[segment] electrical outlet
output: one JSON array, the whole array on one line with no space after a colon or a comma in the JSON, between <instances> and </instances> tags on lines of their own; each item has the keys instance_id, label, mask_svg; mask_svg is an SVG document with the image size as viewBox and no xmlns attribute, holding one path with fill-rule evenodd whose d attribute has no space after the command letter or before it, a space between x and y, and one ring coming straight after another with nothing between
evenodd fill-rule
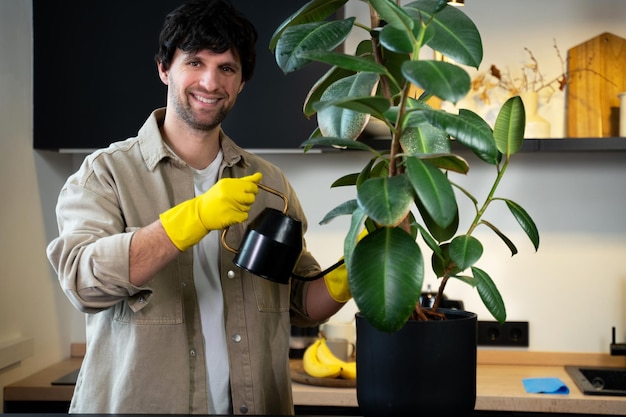
<instances>
[{"instance_id":1,"label":"electrical outlet","mask_svg":"<svg viewBox=\"0 0 626 417\"><path fill-rule=\"evenodd\" d=\"M501 324L496 321L478 321L477 332L477 344L480 346L498 346L525 347L529 347L529 323L520 321L505 322Z\"/></svg>"}]
</instances>

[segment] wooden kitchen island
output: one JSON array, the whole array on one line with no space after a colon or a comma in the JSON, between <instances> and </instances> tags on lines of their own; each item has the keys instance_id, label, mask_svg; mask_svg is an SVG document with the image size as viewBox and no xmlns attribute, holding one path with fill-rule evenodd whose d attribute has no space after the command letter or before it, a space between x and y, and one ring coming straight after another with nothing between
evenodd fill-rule
<instances>
[{"instance_id":1,"label":"wooden kitchen island","mask_svg":"<svg viewBox=\"0 0 626 417\"><path fill-rule=\"evenodd\" d=\"M626 367L626 357L613 357L609 355L548 352L533 352L502 350L478 350L476 416L535 416L545 413L560 415L589 415L593 416L616 415L626 415L626 397L585 395L579 389L564 369L564 365ZM69 404L74 388L70 385L51 385L52 381L80 367L81 358L73 357L45 369L29 377L4 387L5 413L24 412L41 413L47 410L58 413ZM359 415L355 388L337 388L309 385L293 382L293 398L298 413L308 414ZM521 380L531 377L559 377L569 388L569 394L527 394ZM25 411L24 406L32 407Z\"/></svg>"}]
</instances>

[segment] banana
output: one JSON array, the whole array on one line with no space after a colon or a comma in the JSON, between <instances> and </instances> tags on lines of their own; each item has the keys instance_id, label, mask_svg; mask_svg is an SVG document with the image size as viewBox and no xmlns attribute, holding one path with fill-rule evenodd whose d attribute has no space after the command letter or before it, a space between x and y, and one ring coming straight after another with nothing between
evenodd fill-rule
<instances>
[{"instance_id":1,"label":"banana","mask_svg":"<svg viewBox=\"0 0 626 417\"><path fill-rule=\"evenodd\" d=\"M317 356L317 352L321 343L322 339L318 339L306 349L303 356L303 366L306 373L313 377L322 378L336 378L341 374L342 368L339 364L327 364L320 361Z\"/></svg>"},{"instance_id":2,"label":"banana","mask_svg":"<svg viewBox=\"0 0 626 417\"><path fill-rule=\"evenodd\" d=\"M347 362L340 359L335 356L328 346L325 338L321 338L319 345L317 349L317 357L320 362L326 364L330 366L337 365L341 367L340 377L346 379L356 379L356 362Z\"/></svg>"},{"instance_id":3,"label":"banana","mask_svg":"<svg viewBox=\"0 0 626 417\"><path fill-rule=\"evenodd\" d=\"M326 338L319 338L320 342L319 346L317 350L317 357L320 362L330 365L338 365L342 367L344 366L346 362L336 357L330 349L326 342Z\"/></svg>"},{"instance_id":4,"label":"banana","mask_svg":"<svg viewBox=\"0 0 626 417\"><path fill-rule=\"evenodd\" d=\"M352 361L350 362L345 362L345 364L342 368L341 372L340 377L344 379L356 379L356 362Z\"/></svg>"}]
</instances>

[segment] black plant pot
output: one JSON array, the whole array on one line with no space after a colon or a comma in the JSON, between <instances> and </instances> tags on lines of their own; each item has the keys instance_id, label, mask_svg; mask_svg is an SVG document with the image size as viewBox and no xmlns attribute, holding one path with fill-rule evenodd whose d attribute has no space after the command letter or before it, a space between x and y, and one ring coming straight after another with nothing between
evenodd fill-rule
<instances>
[{"instance_id":1,"label":"black plant pot","mask_svg":"<svg viewBox=\"0 0 626 417\"><path fill-rule=\"evenodd\" d=\"M467 311L440 309L446 316L447 320L433 321L408 321L402 329L394 333L383 332L373 327L364 317L357 313L356 318L357 344L356 354L357 368L357 399L361 414L366 417L389 416L470 416L475 408L476 393L477 315Z\"/></svg>"}]
</instances>

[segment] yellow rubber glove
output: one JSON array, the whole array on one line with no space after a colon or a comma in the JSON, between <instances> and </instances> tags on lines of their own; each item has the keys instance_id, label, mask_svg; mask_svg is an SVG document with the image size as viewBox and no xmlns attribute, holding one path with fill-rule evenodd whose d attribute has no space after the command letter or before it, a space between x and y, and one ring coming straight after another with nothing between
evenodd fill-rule
<instances>
[{"instance_id":1,"label":"yellow rubber glove","mask_svg":"<svg viewBox=\"0 0 626 417\"><path fill-rule=\"evenodd\" d=\"M330 296L337 302L344 303L350 300L352 296L349 286L347 269L344 262L343 264L328 273L324 277L324 281ZM367 229L365 229L358 235L357 242L367 235Z\"/></svg>"},{"instance_id":2,"label":"yellow rubber glove","mask_svg":"<svg viewBox=\"0 0 626 417\"><path fill-rule=\"evenodd\" d=\"M196 244L211 230L223 229L231 225L245 221L248 217L248 212L255 199L258 192L258 184L261 180L262 174L258 172L252 175L240 178L225 178L220 180L203 194L179 204L160 215L161 222L169 238L180 251L184 251Z\"/></svg>"},{"instance_id":3,"label":"yellow rubber glove","mask_svg":"<svg viewBox=\"0 0 626 417\"><path fill-rule=\"evenodd\" d=\"M326 274L324 277L325 284L330 295L336 302L344 303L350 300L352 296L349 286L347 269L345 263Z\"/></svg>"}]
</instances>

